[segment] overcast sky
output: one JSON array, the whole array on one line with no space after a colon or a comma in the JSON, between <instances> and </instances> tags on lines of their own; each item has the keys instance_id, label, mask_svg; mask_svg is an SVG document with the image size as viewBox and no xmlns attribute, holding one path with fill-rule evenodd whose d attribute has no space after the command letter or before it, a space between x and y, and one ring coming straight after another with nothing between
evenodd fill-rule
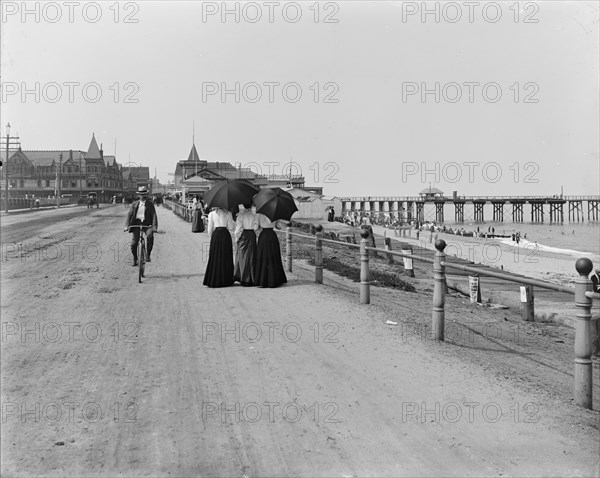
<instances>
[{"instance_id":1,"label":"overcast sky","mask_svg":"<svg viewBox=\"0 0 600 478\"><path fill-rule=\"evenodd\" d=\"M150 166L162 181L171 180L177 160L186 159L192 144L193 122L197 150L202 159L245 164L263 172L288 173L290 157L306 176L306 185L323 186L327 195L413 195L431 184L447 193L481 195L558 194L563 185L565 194L599 194L599 2L427 2L430 13L423 12L423 2L352 1L332 2L227 2L230 13L223 16L223 2L27 2L2 3L2 134L8 121L26 149L87 149L93 132L107 154L113 154L117 142L117 160Z\"/></svg>"}]
</instances>

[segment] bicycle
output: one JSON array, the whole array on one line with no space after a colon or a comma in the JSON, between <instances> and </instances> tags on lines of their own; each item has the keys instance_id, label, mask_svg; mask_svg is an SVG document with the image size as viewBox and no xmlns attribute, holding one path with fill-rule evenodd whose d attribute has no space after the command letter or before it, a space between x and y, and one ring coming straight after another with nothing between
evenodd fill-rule
<instances>
[{"instance_id":1,"label":"bicycle","mask_svg":"<svg viewBox=\"0 0 600 478\"><path fill-rule=\"evenodd\" d=\"M145 277L145 264L147 260L146 235L145 229L153 226L133 225L124 230L129 233L129 228L140 228L140 232L139 239L137 246L138 268L138 279L139 283L142 283L142 278Z\"/></svg>"}]
</instances>

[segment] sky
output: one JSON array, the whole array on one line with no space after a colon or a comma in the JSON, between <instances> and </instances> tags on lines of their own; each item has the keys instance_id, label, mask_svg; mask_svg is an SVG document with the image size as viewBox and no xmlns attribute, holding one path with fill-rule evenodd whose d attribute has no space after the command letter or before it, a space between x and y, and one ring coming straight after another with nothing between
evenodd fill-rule
<instances>
[{"instance_id":1,"label":"sky","mask_svg":"<svg viewBox=\"0 0 600 478\"><path fill-rule=\"evenodd\" d=\"M578 1L514 2L410 2L392 1L208 2L190 1L84 2L1 2L1 134L9 121L12 134L18 134L24 150L87 149L93 132L107 154L116 154L119 163L149 166L162 182L173 179L176 161L187 158L194 139L200 158L243 165L263 174L303 173L308 186L323 186L325 194L339 196L411 196L431 185L450 195L554 195L600 195L599 2Z\"/></svg>"}]
</instances>

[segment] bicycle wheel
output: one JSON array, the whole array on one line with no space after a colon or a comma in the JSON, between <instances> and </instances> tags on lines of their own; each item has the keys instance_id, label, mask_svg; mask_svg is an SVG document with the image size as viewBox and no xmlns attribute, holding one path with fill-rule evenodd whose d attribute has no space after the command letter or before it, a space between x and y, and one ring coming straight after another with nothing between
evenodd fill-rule
<instances>
[{"instance_id":1,"label":"bicycle wheel","mask_svg":"<svg viewBox=\"0 0 600 478\"><path fill-rule=\"evenodd\" d=\"M138 244L138 272L139 270L138 278L140 284L144 275L144 271L146 256L146 252L144 240L140 236L140 240Z\"/></svg>"}]
</instances>

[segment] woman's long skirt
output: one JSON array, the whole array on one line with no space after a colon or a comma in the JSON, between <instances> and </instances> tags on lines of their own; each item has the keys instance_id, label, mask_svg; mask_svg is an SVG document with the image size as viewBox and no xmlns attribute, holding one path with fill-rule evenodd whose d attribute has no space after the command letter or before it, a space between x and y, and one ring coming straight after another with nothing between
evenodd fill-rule
<instances>
[{"instance_id":1,"label":"woman's long skirt","mask_svg":"<svg viewBox=\"0 0 600 478\"><path fill-rule=\"evenodd\" d=\"M196 209L193 211L192 222L192 232L196 233L199 232L204 232L204 224L202 215L202 211L200 209Z\"/></svg>"},{"instance_id":2,"label":"woman's long skirt","mask_svg":"<svg viewBox=\"0 0 600 478\"><path fill-rule=\"evenodd\" d=\"M277 235L272 228L264 228L260 234L257 245L257 261L255 277L255 284L261 287L267 287L271 288L280 286L282 284L288 282L282 264L280 246Z\"/></svg>"},{"instance_id":3,"label":"woman's long skirt","mask_svg":"<svg viewBox=\"0 0 600 478\"><path fill-rule=\"evenodd\" d=\"M242 286L251 286L255 285L256 254L257 242L254 230L249 229L243 231L237 243L238 247L235 263L234 274L234 281L240 282Z\"/></svg>"},{"instance_id":4,"label":"woman's long skirt","mask_svg":"<svg viewBox=\"0 0 600 478\"><path fill-rule=\"evenodd\" d=\"M209 253L209 258L205 273L203 284L209 287L224 287L233 285L233 252L231 235L228 229L224 227L219 227L214 230L211 239Z\"/></svg>"}]
</instances>

